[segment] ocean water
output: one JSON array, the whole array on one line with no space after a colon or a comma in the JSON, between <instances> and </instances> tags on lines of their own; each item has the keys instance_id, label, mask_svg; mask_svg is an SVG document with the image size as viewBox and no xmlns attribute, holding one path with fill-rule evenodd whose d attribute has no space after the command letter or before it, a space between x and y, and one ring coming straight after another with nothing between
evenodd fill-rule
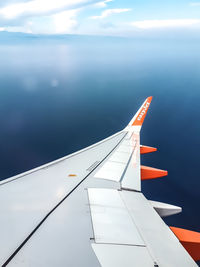
<instances>
[{"instance_id":1,"label":"ocean water","mask_svg":"<svg viewBox=\"0 0 200 267\"><path fill-rule=\"evenodd\" d=\"M200 231L200 175L199 171L200 131L200 44L198 40L181 39L177 40L163 39L131 39L96 37L91 38L83 37L58 37L51 39L39 37L34 39L21 36L4 40L4 37L0 38L0 180L4 179L64 156L94 143L122 129L129 121L145 99L150 95L154 97L141 133L141 144L158 147L158 152L142 156L142 164L168 170L168 177L142 182L142 189L147 198L180 206L184 209L181 214L169 217L165 221L170 225Z\"/></svg>"}]
</instances>

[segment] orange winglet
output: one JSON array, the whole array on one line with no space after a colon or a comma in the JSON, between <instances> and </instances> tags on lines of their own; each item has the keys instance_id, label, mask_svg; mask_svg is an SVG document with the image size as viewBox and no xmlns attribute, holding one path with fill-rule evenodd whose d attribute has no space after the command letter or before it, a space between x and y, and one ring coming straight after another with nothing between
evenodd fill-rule
<instances>
[{"instance_id":1,"label":"orange winglet","mask_svg":"<svg viewBox=\"0 0 200 267\"><path fill-rule=\"evenodd\" d=\"M152 147L148 146L142 146L144 145L140 146L140 154L144 154L153 152L157 151L157 148Z\"/></svg>"},{"instance_id":2,"label":"orange winglet","mask_svg":"<svg viewBox=\"0 0 200 267\"><path fill-rule=\"evenodd\" d=\"M141 180L145 180L158 178L161 177L169 175L167 171L155 168L144 166L141 165Z\"/></svg>"},{"instance_id":3,"label":"orange winglet","mask_svg":"<svg viewBox=\"0 0 200 267\"><path fill-rule=\"evenodd\" d=\"M149 97L148 97L138 112L137 116L134 121L133 120L132 126L142 126L143 123L147 112L149 107L152 100L152 96L151 96Z\"/></svg>"},{"instance_id":4,"label":"orange winglet","mask_svg":"<svg viewBox=\"0 0 200 267\"><path fill-rule=\"evenodd\" d=\"M169 227L179 240L183 246L194 260L196 261L200 260L200 233L180 228L174 227Z\"/></svg>"}]
</instances>

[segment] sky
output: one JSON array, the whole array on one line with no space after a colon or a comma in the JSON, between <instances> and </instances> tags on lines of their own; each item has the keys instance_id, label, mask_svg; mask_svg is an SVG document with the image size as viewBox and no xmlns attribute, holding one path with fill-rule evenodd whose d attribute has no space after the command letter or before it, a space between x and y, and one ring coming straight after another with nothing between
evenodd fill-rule
<instances>
[{"instance_id":1,"label":"sky","mask_svg":"<svg viewBox=\"0 0 200 267\"><path fill-rule=\"evenodd\" d=\"M196 34L200 34L200 1L186 0L170 0L166 1L154 0L4 0L0 2L0 31L21 32L37 34L76 34L99 35L128 36L132 36L145 33L148 34L164 32L165 33L172 32L176 33L179 32L183 33L191 30Z\"/></svg>"}]
</instances>

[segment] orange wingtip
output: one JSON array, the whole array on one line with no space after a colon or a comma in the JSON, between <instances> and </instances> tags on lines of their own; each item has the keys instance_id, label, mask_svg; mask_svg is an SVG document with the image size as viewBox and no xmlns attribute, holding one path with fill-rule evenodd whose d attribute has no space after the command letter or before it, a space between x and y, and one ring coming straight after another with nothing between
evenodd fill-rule
<instances>
[{"instance_id":1,"label":"orange wingtip","mask_svg":"<svg viewBox=\"0 0 200 267\"><path fill-rule=\"evenodd\" d=\"M147 112L149 107L152 100L152 96L151 96L149 97L148 97L140 109L138 114L133 123L132 122L132 126L142 126L143 123Z\"/></svg>"},{"instance_id":2,"label":"orange wingtip","mask_svg":"<svg viewBox=\"0 0 200 267\"><path fill-rule=\"evenodd\" d=\"M183 246L194 260L196 261L200 260L200 233L180 228L174 227L169 227L179 240Z\"/></svg>"},{"instance_id":3,"label":"orange wingtip","mask_svg":"<svg viewBox=\"0 0 200 267\"><path fill-rule=\"evenodd\" d=\"M157 148L152 147L148 146L142 146L144 145L140 146L140 154L144 154L153 152L157 151Z\"/></svg>"},{"instance_id":4,"label":"orange wingtip","mask_svg":"<svg viewBox=\"0 0 200 267\"><path fill-rule=\"evenodd\" d=\"M155 168L144 166L141 165L141 180L145 180L159 178L165 176L169 175L167 171Z\"/></svg>"},{"instance_id":5,"label":"orange wingtip","mask_svg":"<svg viewBox=\"0 0 200 267\"><path fill-rule=\"evenodd\" d=\"M74 174L69 174L68 177L76 177L78 175Z\"/></svg>"}]
</instances>

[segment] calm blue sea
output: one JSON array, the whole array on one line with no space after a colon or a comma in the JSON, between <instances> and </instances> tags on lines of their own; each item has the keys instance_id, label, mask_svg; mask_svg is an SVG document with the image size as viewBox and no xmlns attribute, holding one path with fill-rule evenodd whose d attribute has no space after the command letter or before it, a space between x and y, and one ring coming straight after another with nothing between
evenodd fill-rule
<instances>
[{"instance_id":1,"label":"calm blue sea","mask_svg":"<svg viewBox=\"0 0 200 267\"><path fill-rule=\"evenodd\" d=\"M151 107L145 121L141 134L141 144L158 147L158 152L142 156L142 164L168 170L169 176L164 178L142 182L143 191L149 199L166 202L183 207L183 213L166 219L169 225L200 231L200 151L200 42L196 40L131 39L96 37L71 37L43 38L39 36L35 38L21 37L5 40L0 37L0 179L4 179L61 157L92 144L122 129L126 125L147 96L154 96Z\"/></svg>"}]
</instances>

